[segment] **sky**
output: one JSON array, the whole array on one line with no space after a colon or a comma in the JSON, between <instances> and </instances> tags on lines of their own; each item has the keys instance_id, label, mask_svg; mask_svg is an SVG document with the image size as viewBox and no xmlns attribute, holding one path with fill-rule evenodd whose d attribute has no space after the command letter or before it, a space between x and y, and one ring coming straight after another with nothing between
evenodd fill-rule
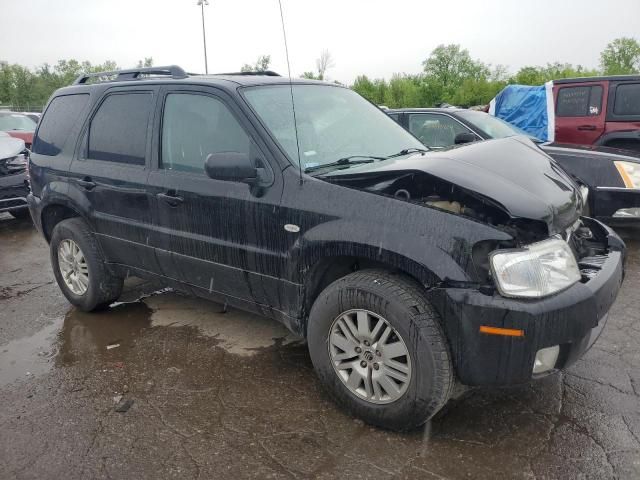
<instances>
[{"instance_id":1,"label":"sky","mask_svg":"<svg viewBox=\"0 0 640 480\"><path fill-rule=\"evenodd\" d=\"M491 65L503 64L513 73L524 65L542 65L554 61L567 62L593 68L598 66L600 53L613 38L630 36L640 40L640 0L538 0L527 2L520 0L282 0L292 74L297 76L306 71L315 70L315 60L323 49L329 49L336 65L327 72L330 79L350 84L359 73L374 78L390 78L393 73L416 73L422 70L421 62L440 44L458 43L468 50L473 57ZM145 57L153 57L155 65L176 64L191 72L204 72L201 11L195 0L0 0L0 60L35 67L44 63L55 64L58 59L71 58L98 63L113 59L122 68L131 67ZM204 11L210 73L238 71L244 63L252 63L262 54L271 54L273 70L285 75L287 71L278 0L210 0Z\"/></svg>"}]
</instances>

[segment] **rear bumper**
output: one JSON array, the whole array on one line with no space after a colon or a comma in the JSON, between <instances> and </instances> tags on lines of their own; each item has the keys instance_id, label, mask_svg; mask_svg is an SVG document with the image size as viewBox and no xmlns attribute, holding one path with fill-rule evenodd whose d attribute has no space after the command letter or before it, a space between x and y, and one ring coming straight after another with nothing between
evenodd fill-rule
<instances>
[{"instance_id":1,"label":"rear bumper","mask_svg":"<svg viewBox=\"0 0 640 480\"><path fill-rule=\"evenodd\" d=\"M0 176L0 212L23 209L27 208L27 197L29 193L29 187L26 172L13 175Z\"/></svg>"},{"instance_id":2,"label":"rear bumper","mask_svg":"<svg viewBox=\"0 0 640 480\"><path fill-rule=\"evenodd\" d=\"M43 234L42 224L41 219L41 210L42 208L41 203L41 199L31 193L27 197L27 203L34 225L39 232Z\"/></svg>"},{"instance_id":3,"label":"rear bumper","mask_svg":"<svg viewBox=\"0 0 640 480\"><path fill-rule=\"evenodd\" d=\"M473 289L449 288L432 290L430 294L434 305L441 315L451 347L457 374L460 381L467 385L507 385L527 382L533 378L533 369L536 353L541 349L560 345L560 354L553 370L542 375L568 367L583 355L598 337L607 319L607 314L617 295L623 278L624 244L614 232L603 225L599 224L607 232L610 250L597 275L549 298L537 300L506 299L498 294L487 295ZM524 330L524 337L511 337L491 335L480 333L480 325L511 329Z\"/></svg>"}]
</instances>

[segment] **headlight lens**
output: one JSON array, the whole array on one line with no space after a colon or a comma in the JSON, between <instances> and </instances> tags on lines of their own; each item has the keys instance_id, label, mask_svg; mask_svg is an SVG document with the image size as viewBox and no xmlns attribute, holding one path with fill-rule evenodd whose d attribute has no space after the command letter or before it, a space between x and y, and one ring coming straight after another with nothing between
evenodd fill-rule
<instances>
[{"instance_id":1,"label":"headlight lens","mask_svg":"<svg viewBox=\"0 0 640 480\"><path fill-rule=\"evenodd\" d=\"M508 297L539 298L556 293L569 287L580 280L581 276L578 266L572 251L565 241L557 239L552 239L532 244L522 249L514 250L496 250L490 256L492 273L501 294Z\"/></svg>"},{"instance_id":2,"label":"headlight lens","mask_svg":"<svg viewBox=\"0 0 640 480\"><path fill-rule=\"evenodd\" d=\"M622 161L613 161L624 183L627 188L640 189L640 164Z\"/></svg>"}]
</instances>

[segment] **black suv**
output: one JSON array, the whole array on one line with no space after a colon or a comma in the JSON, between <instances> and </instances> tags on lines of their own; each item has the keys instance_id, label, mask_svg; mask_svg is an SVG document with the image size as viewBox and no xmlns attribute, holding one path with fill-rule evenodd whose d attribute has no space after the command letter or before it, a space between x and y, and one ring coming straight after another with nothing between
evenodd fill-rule
<instances>
[{"instance_id":1,"label":"black suv","mask_svg":"<svg viewBox=\"0 0 640 480\"><path fill-rule=\"evenodd\" d=\"M105 307L118 298L126 275L154 278L174 288L274 318L307 339L311 358L322 383L340 404L372 424L402 430L422 424L447 402L456 381L464 385L503 385L526 382L572 364L597 338L623 278L624 243L607 226L581 215L583 201L577 185L548 157L523 137L493 140L433 153L389 117L350 89L314 81L284 79L272 73L254 74L188 75L177 66L88 75L53 94L36 133L30 164L32 194L27 198L34 221L50 244L52 266L60 288L71 303L86 311Z\"/></svg>"}]
</instances>

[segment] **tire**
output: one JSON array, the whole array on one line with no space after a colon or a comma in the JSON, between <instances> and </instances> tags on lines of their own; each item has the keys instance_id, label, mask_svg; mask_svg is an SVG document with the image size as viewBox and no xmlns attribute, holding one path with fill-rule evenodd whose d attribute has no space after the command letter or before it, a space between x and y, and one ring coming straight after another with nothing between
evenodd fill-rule
<instances>
[{"instance_id":1,"label":"tire","mask_svg":"<svg viewBox=\"0 0 640 480\"><path fill-rule=\"evenodd\" d=\"M81 218L71 218L62 221L55 226L52 233L50 245L50 257L55 278L61 290L70 303L82 310L87 312L104 308L117 299L121 295L123 284L123 279L112 275L106 267L104 257L94 236L86 223ZM59 258L61 254L60 249L63 242L65 246L75 244L84 258L83 266L86 271L88 279L85 290L75 292L71 290L78 285L69 286L64 279ZM63 259L62 264L66 264Z\"/></svg>"},{"instance_id":2,"label":"tire","mask_svg":"<svg viewBox=\"0 0 640 480\"><path fill-rule=\"evenodd\" d=\"M21 209L9 210L9 212L14 218L19 219L24 219L29 218L30 214L28 209L26 208L19 208Z\"/></svg>"},{"instance_id":3,"label":"tire","mask_svg":"<svg viewBox=\"0 0 640 480\"><path fill-rule=\"evenodd\" d=\"M422 425L439 411L449 399L454 385L454 373L448 344L437 315L425 297L424 289L410 278L381 270L364 270L343 277L329 285L316 299L310 311L307 338L311 359L321 382L333 399L351 413L370 424L396 431L407 431ZM383 397L375 393L375 382L371 382L368 390L364 379L356 393L346 385L345 374L351 376L355 370L345 371L334 366L334 361L341 355L348 357L355 354L357 347L351 352L334 347L335 331L341 337L345 323L343 315L353 319L355 309L356 321L359 310L369 312L367 325L376 325L381 317L395 330L397 340L402 340L409 357L395 357L405 364L403 370L410 366L410 379L399 387L406 389L398 398L381 401ZM355 356L356 365L362 366L374 354L374 362L381 359L377 373L388 371L385 361L386 353L380 354L377 349L383 350L382 338L378 334L374 352L368 351L369 357ZM374 370L367 365L366 371L374 378ZM365 400L366 391L373 391L374 395ZM339 353L332 358L330 351ZM360 348L371 348L360 343Z\"/></svg>"}]
</instances>

